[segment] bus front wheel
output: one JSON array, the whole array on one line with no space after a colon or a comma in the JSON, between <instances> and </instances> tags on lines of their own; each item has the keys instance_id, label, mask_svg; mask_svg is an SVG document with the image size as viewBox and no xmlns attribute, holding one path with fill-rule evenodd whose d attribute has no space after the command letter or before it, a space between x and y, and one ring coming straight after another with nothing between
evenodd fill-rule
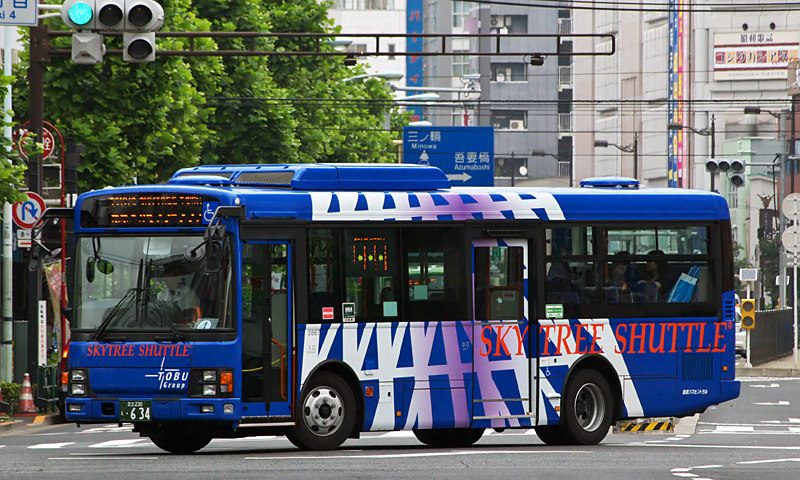
<instances>
[{"instance_id":1,"label":"bus front wheel","mask_svg":"<svg viewBox=\"0 0 800 480\"><path fill-rule=\"evenodd\" d=\"M180 454L186 454L193 453L205 447L212 440L211 436L203 433L195 429L187 430L169 426L165 426L157 429L151 433L149 437L154 444L163 450L171 453Z\"/></svg>"},{"instance_id":2,"label":"bus front wheel","mask_svg":"<svg viewBox=\"0 0 800 480\"><path fill-rule=\"evenodd\" d=\"M565 400L562 411L563 416L560 433L568 443L583 445L591 445L598 444L608 433L612 418L613 404L611 390L605 378L598 371L584 369L576 372L574 377L570 380L566 388Z\"/></svg>"},{"instance_id":3,"label":"bus front wheel","mask_svg":"<svg viewBox=\"0 0 800 480\"><path fill-rule=\"evenodd\" d=\"M330 450L339 447L350 435L355 425L356 413L356 403L354 395L347 383L337 375L329 372L322 372L311 378L305 388L295 414L296 426L287 436L293 444L303 449L312 450Z\"/></svg>"}]
</instances>

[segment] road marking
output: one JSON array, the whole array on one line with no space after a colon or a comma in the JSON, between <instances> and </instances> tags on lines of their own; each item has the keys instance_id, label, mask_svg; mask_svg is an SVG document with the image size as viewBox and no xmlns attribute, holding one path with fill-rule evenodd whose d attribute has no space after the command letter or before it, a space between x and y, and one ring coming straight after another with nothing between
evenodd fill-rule
<instances>
[{"instance_id":1,"label":"road marking","mask_svg":"<svg viewBox=\"0 0 800 480\"><path fill-rule=\"evenodd\" d=\"M792 462L800 462L800 458L789 458L785 459L780 459L764 460L742 461L736 463L738 464L744 465L763 464L769 463Z\"/></svg>"},{"instance_id":2,"label":"road marking","mask_svg":"<svg viewBox=\"0 0 800 480\"><path fill-rule=\"evenodd\" d=\"M750 432L754 432L755 430L753 426L726 425L716 425L716 432L725 433L733 433Z\"/></svg>"},{"instance_id":3,"label":"road marking","mask_svg":"<svg viewBox=\"0 0 800 480\"><path fill-rule=\"evenodd\" d=\"M61 443L48 443L42 444L32 445L27 448L31 449L57 449L62 448L66 446L72 445L76 442L63 442Z\"/></svg>"},{"instance_id":4,"label":"road marking","mask_svg":"<svg viewBox=\"0 0 800 480\"><path fill-rule=\"evenodd\" d=\"M775 383L770 383L772 384L766 385L761 384L749 385L752 388L779 388L780 386L779 384Z\"/></svg>"},{"instance_id":5,"label":"road marking","mask_svg":"<svg viewBox=\"0 0 800 480\"><path fill-rule=\"evenodd\" d=\"M756 402L752 403L755 405L764 406L789 406L791 402L785 401L780 401L776 402Z\"/></svg>"},{"instance_id":6,"label":"road marking","mask_svg":"<svg viewBox=\"0 0 800 480\"><path fill-rule=\"evenodd\" d=\"M345 459L385 459L408 458L417 458L451 456L513 454L549 454L553 453L560 454L573 454L592 453L588 451L564 450L530 450L518 451L512 450L500 451L497 450L493 451L459 451L437 452L412 453L392 454L376 454L342 455L308 456L303 455L283 456L245 457L245 460L293 460L324 459L328 460Z\"/></svg>"},{"instance_id":7,"label":"road marking","mask_svg":"<svg viewBox=\"0 0 800 480\"><path fill-rule=\"evenodd\" d=\"M160 458L155 456L150 457L130 456L102 456L84 455L86 454L78 456L62 457L51 457L47 460L54 460L58 461L69 460L120 460L126 461L131 460L156 460Z\"/></svg>"},{"instance_id":8,"label":"road marking","mask_svg":"<svg viewBox=\"0 0 800 480\"><path fill-rule=\"evenodd\" d=\"M135 438L137 439L128 439L112 440L95 444L89 446L89 448L123 448L136 446L140 446L143 442L147 442L147 444L150 444L149 439Z\"/></svg>"}]
</instances>

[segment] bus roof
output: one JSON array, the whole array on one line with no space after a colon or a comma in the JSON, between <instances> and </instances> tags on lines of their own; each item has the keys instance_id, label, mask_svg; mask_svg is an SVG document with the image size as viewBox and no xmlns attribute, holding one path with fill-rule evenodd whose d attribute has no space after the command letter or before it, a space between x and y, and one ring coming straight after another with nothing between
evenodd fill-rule
<instances>
[{"instance_id":1,"label":"bus roof","mask_svg":"<svg viewBox=\"0 0 800 480\"><path fill-rule=\"evenodd\" d=\"M605 178L584 180L582 188L451 187L450 181L442 171L433 167L403 164L270 164L266 165L227 165L203 166L179 170L167 184L120 187L113 193L156 192L187 192L218 197L221 205L244 205L247 218L265 218L274 217L337 221L384 220L538 219L580 221L607 221L712 220L729 219L729 209L723 197L713 192L684 189L639 187L636 180ZM107 189L87 193L81 198L112 193Z\"/></svg>"}]
</instances>

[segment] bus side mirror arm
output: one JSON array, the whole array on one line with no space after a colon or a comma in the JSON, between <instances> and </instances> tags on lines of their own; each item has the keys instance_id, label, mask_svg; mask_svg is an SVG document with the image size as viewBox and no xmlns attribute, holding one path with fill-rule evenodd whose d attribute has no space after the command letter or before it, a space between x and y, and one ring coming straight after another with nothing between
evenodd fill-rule
<instances>
[{"instance_id":1,"label":"bus side mirror arm","mask_svg":"<svg viewBox=\"0 0 800 480\"><path fill-rule=\"evenodd\" d=\"M221 206L216 209L212 218L210 221L204 234L204 241L195 247L189 248L183 253L186 259L193 261L205 259L205 271L210 273L219 271L221 264L222 243L224 239L226 227L220 223L222 218L240 218L244 217L244 206Z\"/></svg>"},{"instance_id":2,"label":"bus side mirror arm","mask_svg":"<svg viewBox=\"0 0 800 480\"><path fill-rule=\"evenodd\" d=\"M28 265L28 270L32 272L36 271L41 266L42 254L42 249L48 254L53 253L48 249L39 241L39 237L46 224L47 220L53 219L53 220L73 218L74 212L73 208L47 208L41 218L39 218L31 229L31 253Z\"/></svg>"}]
</instances>

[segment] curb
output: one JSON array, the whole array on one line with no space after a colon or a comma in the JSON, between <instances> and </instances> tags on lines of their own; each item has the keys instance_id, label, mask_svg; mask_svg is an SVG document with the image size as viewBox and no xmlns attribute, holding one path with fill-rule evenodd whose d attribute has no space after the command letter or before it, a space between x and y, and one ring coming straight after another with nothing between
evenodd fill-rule
<instances>
[{"instance_id":1,"label":"curb","mask_svg":"<svg viewBox=\"0 0 800 480\"><path fill-rule=\"evenodd\" d=\"M0 435L2 435L22 430L28 428L34 428L47 425L61 424L62 422L58 413L49 413L28 417L12 417L11 421L0 422Z\"/></svg>"},{"instance_id":2,"label":"curb","mask_svg":"<svg viewBox=\"0 0 800 480\"><path fill-rule=\"evenodd\" d=\"M800 377L800 371L792 368L757 367L752 367L750 368L738 368L735 373L737 378L742 377Z\"/></svg>"}]
</instances>

